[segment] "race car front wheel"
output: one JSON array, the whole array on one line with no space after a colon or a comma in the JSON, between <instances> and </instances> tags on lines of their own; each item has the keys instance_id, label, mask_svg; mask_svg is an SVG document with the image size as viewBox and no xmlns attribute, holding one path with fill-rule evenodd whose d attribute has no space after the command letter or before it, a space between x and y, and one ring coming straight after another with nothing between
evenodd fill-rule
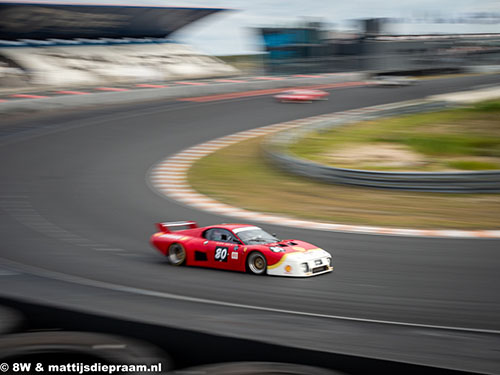
<instances>
[{"instance_id":1,"label":"race car front wheel","mask_svg":"<svg viewBox=\"0 0 500 375\"><path fill-rule=\"evenodd\" d=\"M262 275L266 273L267 266L267 262L265 258L261 253L257 252L251 252L247 258L247 270L254 274L258 275Z\"/></svg>"},{"instance_id":2,"label":"race car front wheel","mask_svg":"<svg viewBox=\"0 0 500 375\"><path fill-rule=\"evenodd\" d=\"M182 265L185 261L186 257L186 252L184 248L181 244L175 243L170 245L168 250L167 257L169 262L173 265L178 266Z\"/></svg>"}]
</instances>

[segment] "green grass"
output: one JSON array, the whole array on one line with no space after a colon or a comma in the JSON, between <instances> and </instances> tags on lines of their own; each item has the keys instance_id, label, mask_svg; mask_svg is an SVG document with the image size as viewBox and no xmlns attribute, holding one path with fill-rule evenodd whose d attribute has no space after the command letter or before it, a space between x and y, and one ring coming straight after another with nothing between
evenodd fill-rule
<instances>
[{"instance_id":1,"label":"green grass","mask_svg":"<svg viewBox=\"0 0 500 375\"><path fill-rule=\"evenodd\" d=\"M487 101L479 103L478 103L471 107L469 110L475 112L493 112L500 113L500 101Z\"/></svg>"},{"instance_id":2,"label":"green grass","mask_svg":"<svg viewBox=\"0 0 500 375\"><path fill-rule=\"evenodd\" d=\"M468 160L457 160L455 161L449 161L448 164L451 168L462 170L466 170L475 171L485 170L500 169L500 163L494 163L478 161Z\"/></svg>"},{"instance_id":3,"label":"green grass","mask_svg":"<svg viewBox=\"0 0 500 375\"><path fill-rule=\"evenodd\" d=\"M261 138L255 138L220 150L196 162L188 173L189 183L197 190L218 200L228 204L260 212L279 214L299 218L349 224L395 227L426 228L485 229L498 229L500 225L500 194L445 194L393 191L335 185L320 182L288 174L272 166L262 155L260 146Z\"/></svg>"},{"instance_id":4,"label":"green grass","mask_svg":"<svg viewBox=\"0 0 500 375\"><path fill-rule=\"evenodd\" d=\"M427 134L406 134L405 136L391 135L375 139L376 142L392 142L406 145L415 151L428 156L490 156L500 157L500 139L494 139L483 136L471 136L456 134Z\"/></svg>"},{"instance_id":5,"label":"green grass","mask_svg":"<svg viewBox=\"0 0 500 375\"><path fill-rule=\"evenodd\" d=\"M437 112L402 116L368 121L336 128L321 132L311 132L290 147L291 152L301 157L329 164L335 165L335 161L329 161L328 152L340 148L362 144L381 143L399 144L421 155L423 159L433 164L433 170L450 168L449 158L464 157L470 157L499 158L500 163L500 100L480 103L468 108L448 110ZM469 164L472 170L478 169L481 164L479 160L477 163L462 163L460 169L466 169ZM490 166L497 168L497 163L490 160L482 163L483 168ZM358 163L354 160L348 167L359 168ZM427 170L426 163L422 163L421 170Z\"/></svg>"}]
</instances>

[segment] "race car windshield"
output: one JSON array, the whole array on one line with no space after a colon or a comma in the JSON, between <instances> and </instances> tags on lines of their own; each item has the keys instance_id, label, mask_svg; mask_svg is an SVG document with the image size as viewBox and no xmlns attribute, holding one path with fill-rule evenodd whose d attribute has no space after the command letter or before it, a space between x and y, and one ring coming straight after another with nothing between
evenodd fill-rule
<instances>
[{"instance_id":1,"label":"race car windshield","mask_svg":"<svg viewBox=\"0 0 500 375\"><path fill-rule=\"evenodd\" d=\"M239 238L243 241L243 243L247 245L256 244L265 244L279 242L279 239L259 228L249 230L245 230L238 233Z\"/></svg>"}]
</instances>

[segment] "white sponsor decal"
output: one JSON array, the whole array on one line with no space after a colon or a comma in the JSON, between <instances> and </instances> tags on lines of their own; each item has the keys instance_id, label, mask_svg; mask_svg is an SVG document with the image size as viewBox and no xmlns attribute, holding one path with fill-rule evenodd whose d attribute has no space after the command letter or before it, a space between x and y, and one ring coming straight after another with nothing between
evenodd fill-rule
<instances>
[{"instance_id":1,"label":"white sponsor decal","mask_svg":"<svg viewBox=\"0 0 500 375\"><path fill-rule=\"evenodd\" d=\"M238 253L236 252L232 252L231 255L231 259L238 259Z\"/></svg>"}]
</instances>

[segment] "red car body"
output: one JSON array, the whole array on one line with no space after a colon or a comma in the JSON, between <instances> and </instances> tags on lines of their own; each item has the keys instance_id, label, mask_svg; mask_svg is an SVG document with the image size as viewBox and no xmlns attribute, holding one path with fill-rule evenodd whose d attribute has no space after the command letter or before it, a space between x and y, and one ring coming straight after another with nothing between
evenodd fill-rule
<instances>
[{"instance_id":1,"label":"red car body","mask_svg":"<svg viewBox=\"0 0 500 375\"><path fill-rule=\"evenodd\" d=\"M173 264L214 268L236 271L249 271L256 274L267 274L289 276L310 276L331 271L331 254L309 243L298 240L279 240L258 228L252 225L240 224L225 224L200 227L193 221L185 222L158 223L159 232L152 235L151 244ZM244 239L243 234L247 237L253 233L262 233L268 236L266 240L256 238L249 241ZM172 231L181 227L187 227L187 229ZM258 241L268 241L265 243L255 243Z\"/></svg>"},{"instance_id":2,"label":"red car body","mask_svg":"<svg viewBox=\"0 0 500 375\"><path fill-rule=\"evenodd\" d=\"M274 98L281 102L309 102L317 100L326 100L329 95L329 93L325 91L320 90L298 89L296 90L291 90L282 92L274 96Z\"/></svg>"}]
</instances>

